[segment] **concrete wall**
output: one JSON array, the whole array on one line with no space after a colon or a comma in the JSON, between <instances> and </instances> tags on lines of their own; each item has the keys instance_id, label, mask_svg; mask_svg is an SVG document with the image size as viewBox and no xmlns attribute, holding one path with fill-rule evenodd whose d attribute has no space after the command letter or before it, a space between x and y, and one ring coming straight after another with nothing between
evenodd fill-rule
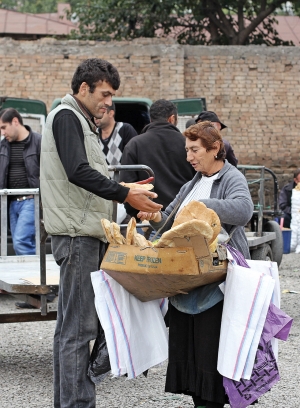
<instances>
[{"instance_id":1,"label":"concrete wall","mask_svg":"<svg viewBox=\"0 0 300 408\"><path fill-rule=\"evenodd\" d=\"M176 44L173 40L141 39L130 42L94 42L60 41L52 39L44 39L36 41L15 41L3 37L0 41L0 83L1 95L42 99L47 105L49 109L54 98L59 97L70 91L70 84L73 73L79 63L86 58L97 57L107 59L119 69L122 82L117 96L134 96L147 97L153 100L160 98L206 97L208 109L216 112L228 127L221 133L232 143L240 164L263 164L272 169L278 174L281 182L290 176L296 167L300 166L299 148L300 132L299 116L300 112L300 47L284 47L246 46L229 47L183 46Z\"/></svg>"}]
</instances>

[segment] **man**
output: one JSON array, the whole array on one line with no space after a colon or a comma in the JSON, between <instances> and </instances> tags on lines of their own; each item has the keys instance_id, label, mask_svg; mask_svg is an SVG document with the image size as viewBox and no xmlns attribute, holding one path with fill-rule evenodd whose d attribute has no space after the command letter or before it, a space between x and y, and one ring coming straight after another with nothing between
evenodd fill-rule
<instances>
[{"instance_id":1,"label":"man","mask_svg":"<svg viewBox=\"0 0 300 408\"><path fill-rule=\"evenodd\" d=\"M222 123L219 119L215 112L209 111L202 111L195 120L195 123L206 121L209 121L213 123L214 127L220 131L223 129L227 127L227 126ZM227 140L223 139L224 145L226 152L226 159L227 159L229 163L236 167L238 163L238 161L230 144Z\"/></svg>"},{"instance_id":2,"label":"man","mask_svg":"<svg viewBox=\"0 0 300 408\"><path fill-rule=\"evenodd\" d=\"M98 127L99 133L100 143L103 152L106 157L106 160L109 165L116 165L120 164L123 151L126 145L133 137L137 135L136 131L129 123L117 122L115 120L115 116L116 108L113 102L112 105L108 107L106 111L101 119L95 119L95 122Z\"/></svg>"},{"instance_id":3,"label":"man","mask_svg":"<svg viewBox=\"0 0 300 408\"><path fill-rule=\"evenodd\" d=\"M186 129L191 126L195 124L195 119L193 118L189 118L191 119L188 119L185 125L185 127Z\"/></svg>"},{"instance_id":4,"label":"man","mask_svg":"<svg viewBox=\"0 0 300 408\"><path fill-rule=\"evenodd\" d=\"M62 99L62 103L48 115L42 140L41 159L41 191L46 231L52 235L52 250L54 258L60 266L60 283L56 329L54 337L54 408L95 408L95 384L86 376L89 360L89 342L97 337L98 324L91 281L90 272L98 270L106 248L106 239L100 222L101 218L112 219L112 200L119 202L127 202L135 208L150 212L158 210L162 207L148 198L156 198L157 194L140 189L129 189L109 179L107 164L98 141L98 136L93 118L101 119L112 102L112 98L120 84L119 74L115 67L107 61L95 58L83 61L76 69L71 84L73 95L68 94Z\"/></svg>"},{"instance_id":5,"label":"man","mask_svg":"<svg viewBox=\"0 0 300 408\"><path fill-rule=\"evenodd\" d=\"M158 195L156 202L160 203L164 209L173 200L180 189L186 182L192 179L195 173L192 167L186 160L185 139L176 126L177 122L177 108L172 102L162 99L153 103L150 108L150 124L145 127L140 135L132 139L126 146L123 153L121 164L126 165L130 165L141 164L149 166L153 170L155 175L154 188ZM134 182L142 180L146 177L144 172L125 171L121 171L120 176L120 180L127 182ZM138 212L127 204L125 204L128 214L135 217Z\"/></svg>"},{"instance_id":6,"label":"man","mask_svg":"<svg viewBox=\"0 0 300 408\"><path fill-rule=\"evenodd\" d=\"M99 135L99 141L103 152L106 158L108 165L118 165L121 163L121 159L124 148L129 141L137 134L136 130L128 123L118 122L115 121L115 116L116 108L114 102L109 106L101 119L93 119L98 127ZM127 213L123 204L118 204L117 209L117 221L120 225L125 219ZM126 231L122 228L122 232L125 236ZM113 172L110 172L111 177L113 178Z\"/></svg>"},{"instance_id":7,"label":"man","mask_svg":"<svg viewBox=\"0 0 300 408\"><path fill-rule=\"evenodd\" d=\"M283 187L280 192L279 199L279 208L283 211L284 215L284 225L283 223L284 228L290 228L291 220L291 203L292 191L300 181L300 169L298 168L294 173L294 177L293 181L283 186Z\"/></svg>"},{"instance_id":8,"label":"man","mask_svg":"<svg viewBox=\"0 0 300 408\"><path fill-rule=\"evenodd\" d=\"M0 124L1 134L5 138L1 141L0 148L0 189L14 189L39 188L40 159L41 135L32 131L30 127L23 124L23 120L18 111L12 108L8 108L0 111ZM10 197L9 211L10 225L13 243L13 247L16 255L32 255L36 253L34 212L34 195L21 196L16 195Z\"/></svg>"}]
</instances>

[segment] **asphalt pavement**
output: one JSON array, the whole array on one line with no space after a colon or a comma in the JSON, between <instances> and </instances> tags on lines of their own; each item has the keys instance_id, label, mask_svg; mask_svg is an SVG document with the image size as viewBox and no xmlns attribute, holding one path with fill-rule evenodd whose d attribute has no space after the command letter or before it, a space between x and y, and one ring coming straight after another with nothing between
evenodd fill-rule
<instances>
[{"instance_id":1,"label":"asphalt pavement","mask_svg":"<svg viewBox=\"0 0 300 408\"><path fill-rule=\"evenodd\" d=\"M49 408L53 406L52 371L52 343L55 321L43 322L0 324L0 408ZM279 367L281 379L267 394L260 398L257 408L300 408L300 271L300 254L289 254L283 256L283 261L279 269L282 298L281 309L293 317L294 321L288 341L279 343ZM177 408L193 407L191 398L181 395L175 395L164 392L164 386L167 361L163 365L150 369L147 378L142 375L134 380L107 377L104 382L96 387L97 397L97 408L130 408L134 407ZM14 304L17 300L7 295L0 295L0 313L16 312Z\"/></svg>"}]
</instances>

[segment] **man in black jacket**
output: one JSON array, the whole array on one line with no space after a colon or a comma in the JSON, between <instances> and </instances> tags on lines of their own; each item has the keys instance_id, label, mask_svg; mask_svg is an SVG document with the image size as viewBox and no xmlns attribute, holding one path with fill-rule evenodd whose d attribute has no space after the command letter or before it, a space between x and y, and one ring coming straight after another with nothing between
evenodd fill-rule
<instances>
[{"instance_id":1,"label":"man in black jacket","mask_svg":"<svg viewBox=\"0 0 300 408\"><path fill-rule=\"evenodd\" d=\"M185 183L192 179L195 173L192 167L186 160L185 139L177 127L177 108L172 102L162 99L153 103L150 108L150 118L151 122L143 129L141 134L131 139L124 149L121 164L124 165L134 165L141 164L149 166L155 173L154 189L158 196L155 201L163 206L163 210L173 200L180 189ZM145 179L145 172L125 171L121 171L120 176L120 181L131 182L135 182ZM126 210L128 214L136 217L137 211L125 203Z\"/></svg>"},{"instance_id":2,"label":"man in black jacket","mask_svg":"<svg viewBox=\"0 0 300 408\"><path fill-rule=\"evenodd\" d=\"M291 220L291 201L292 191L300 181L300 169L298 168L294 173L294 180L289 183L283 186L283 187L280 192L279 199L279 208L283 211L284 215L284 228L290 228Z\"/></svg>"},{"instance_id":3,"label":"man in black jacket","mask_svg":"<svg viewBox=\"0 0 300 408\"><path fill-rule=\"evenodd\" d=\"M206 121L211 121L214 126L214 127L220 131L228 126L226 126L226 125L221 122L215 112L211 111L202 111L195 120L195 123ZM238 161L230 144L227 140L223 139L225 149L226 153L226 158L230 164L231 164L236 167L238 163Z\"/></svg>"},{"instance_id":4,"label":"man in black jacket","mask_svg":"<svg viewBox=\"0 0 300 408\"><path fill-rule=\"evenodd\" d=\"M0 189L14 189L39 188L40 160L41 135L32 131L30 127L23 124L23 120L19 112L12 108L8 108L0 111L0 124L1 134L5 138L1 141L0 148ZM18 196L10 196L9 214L10 218L10 227L12 235L14 251L18 255L32 255L36 253L35 234L34 209L34 195Z\"/></svg>"}]
</instances>

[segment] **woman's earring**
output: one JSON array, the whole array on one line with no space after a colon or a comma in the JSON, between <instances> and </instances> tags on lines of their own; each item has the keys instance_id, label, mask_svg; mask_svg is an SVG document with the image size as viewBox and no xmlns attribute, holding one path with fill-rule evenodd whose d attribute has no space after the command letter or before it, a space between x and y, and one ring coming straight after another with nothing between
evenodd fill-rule
<instances>
[{"instance_id":1,"label":"woman's earring","mask_svg":"<svg viewBox=\"0 0 300 408\"><path fill-rule=\"evenodd\" d=\"M216 155L215 158L216 159L219 157Z\"/></svg>"}]
</instances>

